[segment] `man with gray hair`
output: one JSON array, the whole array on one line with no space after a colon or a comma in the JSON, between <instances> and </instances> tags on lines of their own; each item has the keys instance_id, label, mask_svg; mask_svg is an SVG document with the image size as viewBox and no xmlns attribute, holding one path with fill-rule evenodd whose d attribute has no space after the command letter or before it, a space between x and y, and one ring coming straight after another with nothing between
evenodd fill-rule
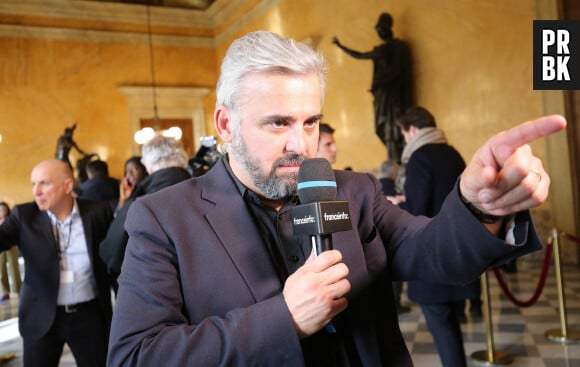
<instances>
[{"instance_id":1,"label":"man with gray hair","mask_svg":"<svg viewBox=\"0 0 580 367\"><path fill-rule=\"evenodd\" d=\"M451 283L472 280L488 268L543 247L534 231L528 209L546 201L550 178L526 143L565 128L566 121L558 115L527 122L488 140L476 153L435 218L413 216L387 201L376 178L366 173L335 170L337 199L348 201L353 229L332 234L334 249L312 255L310 236L292 234L292 208L301 203L297 195L297 178L302 161L316 156L325 84L323 58L307 46L272 32L255 31L235 41L226 52L216 92L215 127L228 152L205 174L144 197L132 204L125 226L129 236L110 336L108 366L412 366L412 362L399 328L390 280L420 279ZM515 227L513 241L506 241L503 229Z\"/></svg>"},{"instance_id":2,"label":"man with gray hair","mask_svg":"<svg viewBox=\"0 0 580 367\"><path fill-rule=\"evenodd\" d=\"M139 197L152 193L192 177L186 169L188 158L181 142L173 138L158 135L142 146L142 162L146 168L149 175L137 185L126 202L116 213L115 218L111 224L105 237L100 246L99 255L106 265L107 269L113 280L113 288L117 293L117 278L120 272L128 237L127 233L123 227L131 204Z\"/></svg>"}]
</instances>

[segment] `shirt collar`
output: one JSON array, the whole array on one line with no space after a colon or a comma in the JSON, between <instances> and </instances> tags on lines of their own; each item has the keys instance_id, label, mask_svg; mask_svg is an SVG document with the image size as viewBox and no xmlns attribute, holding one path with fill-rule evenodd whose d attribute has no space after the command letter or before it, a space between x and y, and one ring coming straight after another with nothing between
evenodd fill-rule
<instances>
[{"instance_id":1,"label":"shirt collar","mask_svg":"<svg viewBox=\"0 0 580 367\"><path fill-rule=\"evenodd\" d=\"M73 199L73 207L71 213L62 223L66 222L69 218L73 218L77 215L79 215L78 205L76 199ZM55 215L49 210L47 210L47 214L53 223L58 223L59 221Z\"/></svg>"}]
</instances>

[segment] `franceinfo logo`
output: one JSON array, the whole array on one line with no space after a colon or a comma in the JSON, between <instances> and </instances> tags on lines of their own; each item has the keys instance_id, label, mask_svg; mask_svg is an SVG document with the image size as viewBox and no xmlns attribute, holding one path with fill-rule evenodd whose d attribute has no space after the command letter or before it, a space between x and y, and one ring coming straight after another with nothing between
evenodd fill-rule
<instances>
[{"instance_id":1,"label":"franceinfo logo","mask_svg":"<svg viewBox=\"0 0 580 367\"><path fill-rule=\"evenodd\" d=\"M331 221L349 220L350 218L349 214L343 211L338 213L329 213L325 212L322 216L323 220L328 222ZM293 225L302 225L311 224L316 222L316 218L312 215L308 215L300 218L293 218Z\"/></svg>"},{"instance_id":2,"label":"franceinfo logo","mask_svg":"<svg viewBox=\"0 0 580 367\"><path fill-rule=\"evenodd\" d=\"M293 218L293 224L296 225L303 225L308 224L315 223L315 217L311 215L301 218Z\"/></svg>"},{"instance_id":3,"label":"franceinfo logo","mask_svg":"<svg viewBox=\"0 0 580 367\"><path fill-rule=\"evenodd\" d=\"M328 201L314 202L306 204L298 205L292 208L292 222L295 235L313 235L351 230L352 225L347 201L336 200L334 201Z\"/></svg>"},{"instance_id":4,"label":"franceinfo logo","mask_svg":"<svg viewBox=\"0 0 580 367\"><path fill-rule=\"evenodd\" d=\"M339 212L341 213L332 214L324 213L323 216L324 220L327 221L345 220L349 220L350 219L349 214L344 212Z\"/></svg>"}]
</instances>

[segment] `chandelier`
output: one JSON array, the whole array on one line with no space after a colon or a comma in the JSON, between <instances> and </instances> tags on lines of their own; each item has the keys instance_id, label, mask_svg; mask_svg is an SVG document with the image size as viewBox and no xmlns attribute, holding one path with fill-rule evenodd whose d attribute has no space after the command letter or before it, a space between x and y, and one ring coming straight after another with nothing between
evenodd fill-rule
<instances>
[{"instance_id":1,"label":"chandelier","mask_svg":"<svg viewBox=\"0 0 580 367\"><path fill-rule=\"evenodd\" d=\"M178 127L171 127L168 129L161 129L159 115L158 117L157 94L157 90L155 75L155 69L153 47L153 41L151 25L151 13L150 6L146 6L148 41L149 51L150 69L152 88L152 95L153 111L154 115L153 120L153 127L143 127L134 134L134 139L136 143L140 145L144 144L153 138L155 135L160 134L167 137L172 137L179 141L182 136L182 130Z\"/></svg>"}]
</instances>

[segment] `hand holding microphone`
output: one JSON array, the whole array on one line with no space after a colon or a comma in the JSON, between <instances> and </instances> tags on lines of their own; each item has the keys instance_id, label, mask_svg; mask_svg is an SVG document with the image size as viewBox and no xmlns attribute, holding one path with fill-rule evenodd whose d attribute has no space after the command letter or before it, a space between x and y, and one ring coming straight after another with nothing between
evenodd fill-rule
<instances>
[{"instance_id":1,"label":"hand holding microphone","mask_svg":"<svg viewBox=\"0 0 580 367\"><path fill-rule=\"evenodd\" d=\"M292 215L294 234L300 236L310 236L313 246L312 254L305 264L288 278L284 287L283 294L293 319L298 335L302 338L313 334L325 327L329 333L335 332L331 319L348 307L348 300L344 297L350 290L350 283L347 278L349 269L342 261L342 256L339 251L333 250L332 233L352 229L347 201L336 200L337 189L334 174L328 160L321 158L312 158L304 161L301 166L298 178L298 193L301 204L293 208Z\"/></svg>"},{"instance_id":2,"label":"hand holding microphone","mask_svg":"<svg viewBox=\"0 0 580 367\"><path fill-rule=\"evenodd\" d=\"M342 261L342 257L339 251L325 251L321 256L311 255L303 266L288 277L284 286L283 295L293 320L297 333L301 339L317 332L329 324L333 317L347 308L348 302L344 296L350 291L350 283L346 278L349 271L347 267Z\"/></svg>"}]
</instances>

